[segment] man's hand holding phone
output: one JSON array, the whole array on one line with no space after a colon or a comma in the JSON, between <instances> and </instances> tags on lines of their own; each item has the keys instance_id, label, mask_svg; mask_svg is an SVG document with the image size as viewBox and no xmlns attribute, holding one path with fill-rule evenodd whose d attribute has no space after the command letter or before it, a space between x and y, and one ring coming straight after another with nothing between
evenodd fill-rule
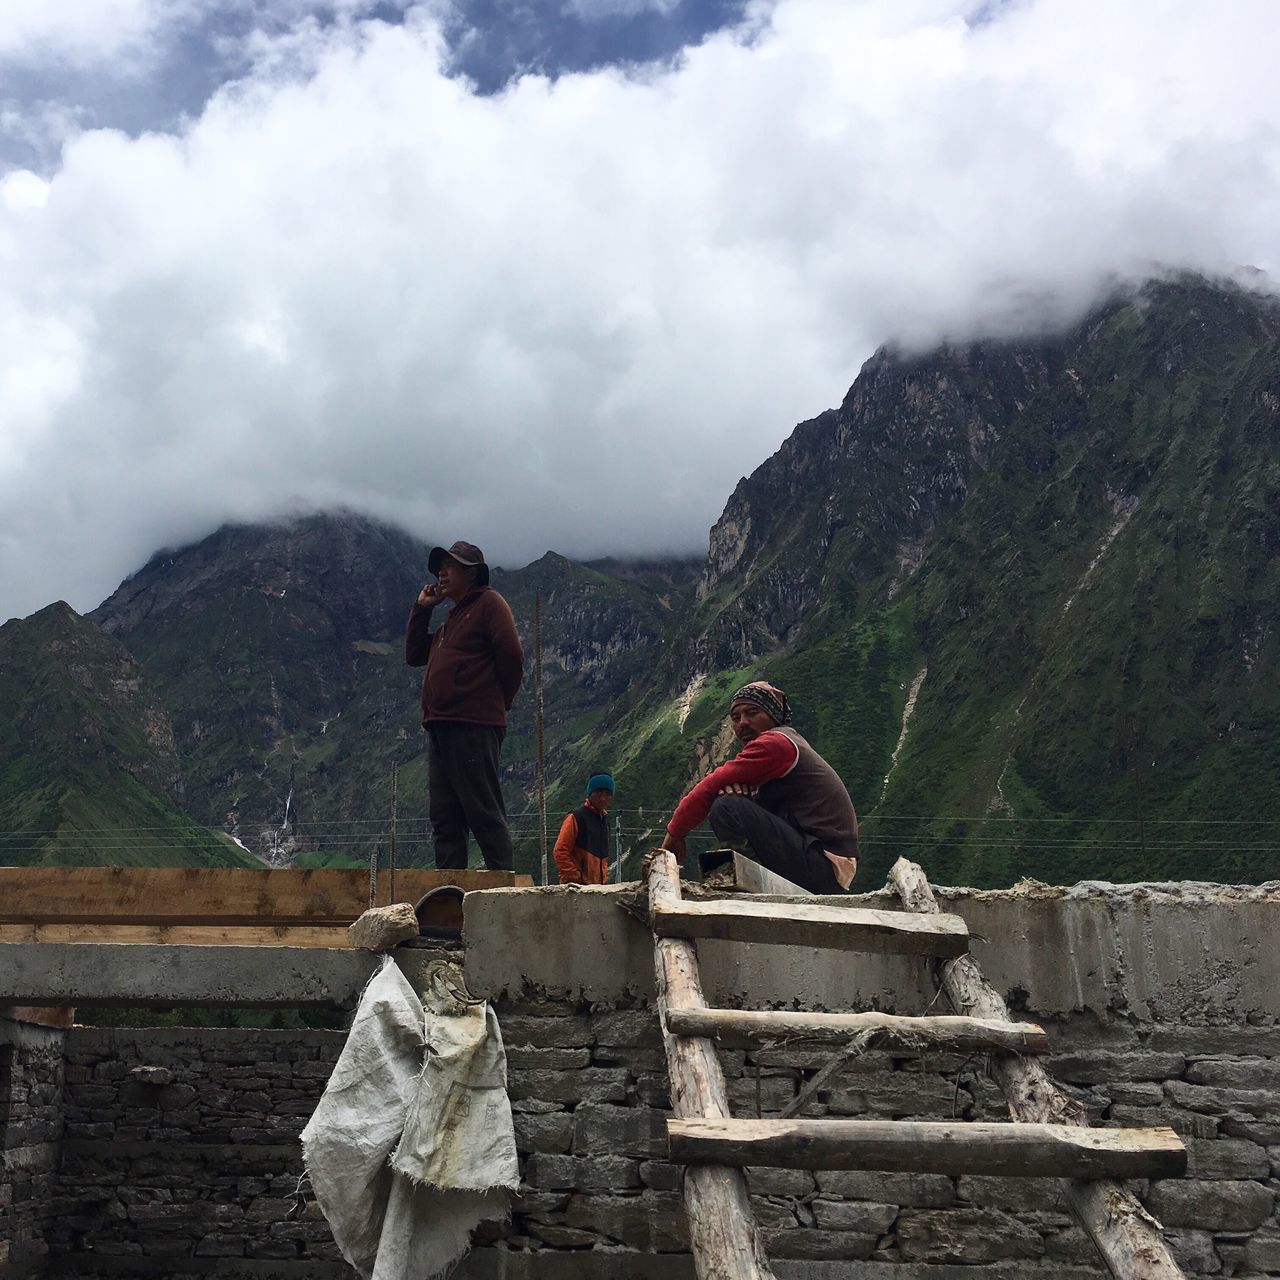
<instances>
[{"instance_id":1,"label":"man's hand holding phone","mask_svg":"<svg viewBox=\"0 0 1280 1280\"><path fill-rule=\"evenodd\" d=\"M430 608L440 603L443 598L443 592L438 582L428 584L422 589L417 599L417 604L421 607Z\"/></svg>"}]
</instances>

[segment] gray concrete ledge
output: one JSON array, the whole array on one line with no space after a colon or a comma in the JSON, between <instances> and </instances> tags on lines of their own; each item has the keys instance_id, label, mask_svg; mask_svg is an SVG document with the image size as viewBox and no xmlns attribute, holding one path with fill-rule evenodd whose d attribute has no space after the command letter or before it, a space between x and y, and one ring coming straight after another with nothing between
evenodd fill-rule
<instances>
[{"instance_id":1,"label":"gray concrete ledge","mask_svg":"<svg viewBox=\"0 0 1280 1280\"><path fill-rule=\"evenodd\" d=\"M382 957L372 952L342 949L141 944L0 943L0 1002L41 1005L172 1005L286 1007L319 1006L353 1008L366 984L382 963ZM412 982L440 952L417 948L401 950L395 958Z\"/></svg>"},{"instance_id":2,"label":"gray concrete ledge","mask_svg":"<svg viewBox=\"0 0 1280 1280\"><path fill-rule=\"evenodd\" d=\"M17 1021L6 1017L0 1011L0 1045L10 1045L20 1048L37 1050L60 1045L63 1041L68 1028L62 1027L49 1027L38 1024ZM0 974L4 969L0 964Z\"/></svg>"},{"instance_id":3,"label":"gray concrete ledge","mask_svg":"<svg viewBox=\"0 0 1280 1280\"><path fill-rule=\"evenodd\" d=\"M988 977L1015 1007L1048 1017L1083 1012L1179 1023L1270 1022L1280 1017L1280 928L1280 886L1236 887L1203 884L1113 885L1088 883L1062 889L1028 883L1006 891L937 889L945 908L964 917L973 937L972 952ZM500 889L467 896L465 909L467 983L477 996L518 999L537 994L559 999L616 1002L650 999L653 994L652 938L646 927L617 905L627 886L595 886L576 890ZM699 950L704 988L712 1004L923 1012L935 996L927 964L912 958L838 953L818 949L702 941ZM883 892L840 899L805 899L898 910L897 897Z\"/></svg>"},{"instance_id":4,"label":"gray concrete ledge","mask_svg":"<svg viewBox=\"0 0 1280 1280\"><path fill-rule=\"evenodd\" d=\"M1192 884L1117 886L1088 883L1064 889L1028 884L1004 891L938 890L946 908L964 917L973 936L972 953L1013 1007L1044 1018L1083 1013L1181 1024L1271 1024L1280 1019L1280 895L1280 886L1238 887ZM353 1007L382 957L353 950L124 944L0 943L0 1003ZM570 1002L641 1003L654 995L652 938L647 928L618 905L628 886L594 886L581 889L495 889L467 896L465 909L467 983L478 997L519 1000L539 995ZM703 941L699 946L703 984L714 1005L923 1012L935 998L927 963L907 957L837 953L813 948ZM419 989L425 968L447 951L401 947L394 959ZM894 909L895 897L879 894L837 899L805 899ZM0 1021L0 1040L36 1031Z\"/></svg>"}]
</instances>

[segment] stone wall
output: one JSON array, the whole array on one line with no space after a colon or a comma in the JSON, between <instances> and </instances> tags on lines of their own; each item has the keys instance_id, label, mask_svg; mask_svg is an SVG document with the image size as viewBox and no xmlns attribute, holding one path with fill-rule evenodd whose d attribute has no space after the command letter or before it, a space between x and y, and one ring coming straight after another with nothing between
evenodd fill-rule
<instances>
[{"instance_id":1,"label":"stone wall","mask_svg":"<svg viewBox=\"0 0 1280 1280\"><path fill-rule=\"evenodd\" d=\"M1280 1152L1280 1027L1105 1023L1089 1015L1046 1022L1056 1050L1050 1067L1102 1125L1171 1124L1188 1142L1189 1177L1137 1187L1164 1222L1187 1273L1196 1276L1280 1274L1280 1229L1275 1218ZM579 1013L545 1002L501 1006L525 1185L504 1243L512 1248L676 1250L683 1240L677 1201L678 1171L661 1159L667 1084L655 1022L650 1009ZM792 1275L827 1274L815 1260L859 1260L869 1264L850 1274L910 1280L945 1280L975 1272L1078 1280L1106 1275L1053 1181L760 1169L750 1172L753 1201L773 1259L793 1259ZM874 1118L1005 1119L1004 1101L978 1061L935 1054L924 1059L871 1052L855 1062L806 1114ZM783 1048L722 1052L734 1115L777 1114L821 1061L811 1053Z\"/></svg>"},{"instance_id":2,"label":"stone wall","mask_svg":"<svg viewBox=\"0 0 1280 1280\"><path fill-rule=\"evenodd\" d=\"M300 1165L297 1137L342 1046L341 1032L125 1031L78 1028L66 1035L63 1155L47 1233L53 1274L96 1276L278 1275L349 1276L313 1204L292 1216ZM483 1227L462 1275L473 1277L570 1277L674 1277L688 1273L677 1170L662 1159L666 1074L652 1008L597 1008L544 1000L506 1001L499 1005L524 1183L509 1225ZM1147 1204L1164 1219L1189 1276L1280 1275L1274 1158L1280 1159L1280 1027L1100 1024L1090 1016L1047 1024L1058 1051L1051 1065L1102 1124L1170 1123L1185 1137L1192 1157L1189 1177L1142 1188ZM897 1280L947 1280L980 1274L1081 1280L1105 1275L1052 1183L1006 1179L760 1169L750 1173L753 1202L780 1275L813 1280L837 1273ZM1004 1118L1003 1102L978 1061L932 1055L926 1060L869 1052L809 1112L853 1117ZM812 1053L783 1048L722 1053L735 1115L777 1114L819 1062Z\"/></svg>"},{"instance_id":3,"label":"stone wall","mask_svg":"<svg viewBox=\"0 0 1280 1280\"><path fill-rule=\"evenodd\" d=\"M344 1033L327 1031L127 1030L78 1027L67 1033L65 1054L64 1139L48 1243L61 1272L87 1276L102 1274L180 1276L189 1262L200 1268L247 1260L267 1261L281 1274L349 1276L314 1204L293 1213L301 1163L298 1135L316 1103L343 1045Z\"/></svg>"},{"instance_id":4,"label":"stone wall","mask_svg":"<svg viewBox=\"0 0 1280 1280\"><path fill-rule=\"evenodd\" d=\"M313 1204L295 1209L300 1132L341 1049L341 1032L74 1029L60 1033L0 1037L0 1127L11 1150L37 1154L7 1160L0 1188L7 1277L51 1250L39 1275L81 1277L294 1276L349 1277ZM1191 1159L1187 1178L1138 1187L1192 1276L1280 1276L1280 992L1249 975L1274 966L1275 904L1264 890L1194 894L1146 887L1126 892L975 896L959 905L975 932L975 954L1020 1015L1042 1022L1056 1049L1050 1067L1101 1124L1169 1123L1185 1137ZM483 1227L459 1280L682 1280L693 1273L684 1245L678 1171L662 1160L667 1078L651 1001L651 940L608 892L497 891L468 898L468 984L494 1001L504 1033L523 1184L508 1225ZM755 1169L750 1186L779 1280L1100 1279L1104 1273L1051 1181ZM703 968L713 1002L924 1011L932 994L923 963L896 958L704 943ZM866 1053L818 1098L809 1113L852 1117L1004 1119L1003 1103L978 1059ZM821 1060L790 1045L722 1053L735 1115L777 1114ZM305 978L305 958L288 961Z\"/></svg>"},{"instance_id":5,"label":"stone wall","mask_svg":"<svg viewBox=\"0 0 1280 1280\"><path fill-rule=\"evenodd\" d=\"M46 1233L52 1204L62 1122L61 1113L63 1086L63 1031L0 1018L0 1265L15 1275L37 1268L46 1250Z\"/></svg>"}]
</instances>

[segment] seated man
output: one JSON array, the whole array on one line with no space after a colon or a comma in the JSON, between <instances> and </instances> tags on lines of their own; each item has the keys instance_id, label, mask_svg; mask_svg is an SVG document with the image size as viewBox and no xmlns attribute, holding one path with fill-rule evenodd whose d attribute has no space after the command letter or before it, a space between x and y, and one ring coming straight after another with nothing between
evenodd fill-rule
<instances>
[{"instance_id":1,"label":"seated man","mask_svg":"<svg viewBox=\"0 0 1280 1280\"><path fill-rule=\"evenodd\" d=\"M708 817L718 839L792 882L820 895L846 892L856 875L859 844L857 816L845 786L830 765L790 726L791 710L784 692L761 680L742 687L732 696L729 712L734 731L743 746L736 757L710 772L681 800L669 822L663 847L683 858L686 835Z\"/></svg>"}]
</instances>

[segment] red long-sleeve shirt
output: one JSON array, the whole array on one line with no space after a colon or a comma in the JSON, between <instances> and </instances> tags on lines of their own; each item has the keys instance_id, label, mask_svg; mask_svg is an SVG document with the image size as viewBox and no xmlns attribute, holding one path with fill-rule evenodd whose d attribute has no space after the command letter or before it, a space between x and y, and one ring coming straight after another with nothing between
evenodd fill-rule
<instances>
[{"instance_id":1,"label":"red long-sleeve shirt","mask_svg":"<svg viewBox=\"0 0 1280 1280\"><path fill-rule=\"evenodd\" d=\"M784 777L794 769L800 758L799 747L783 733L770 730L761 734L744 746L734 758L710 772L681 800L667 826L668 834L678 838L684 837L705 820L716 797L725 787L734 784L757 788L770 781Z\"/></svg>"}]
</instances>

